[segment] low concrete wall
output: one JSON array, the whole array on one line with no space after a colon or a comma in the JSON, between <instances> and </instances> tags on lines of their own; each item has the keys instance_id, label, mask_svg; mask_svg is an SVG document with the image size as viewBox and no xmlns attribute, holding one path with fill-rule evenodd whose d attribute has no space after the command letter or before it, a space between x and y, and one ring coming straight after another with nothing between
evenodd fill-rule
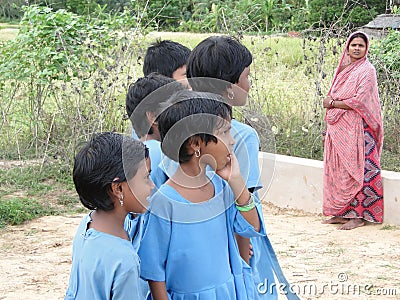
<instances>
[{"instance_id":1,"label":"low concrete wall","mask_svg":"<svg viewBox=\"0 0 400 300\"><path fill-rule=\"evenodd\" d=\"M300 209L312 213L322 213L323 173L323 162L319 161L295 157L260 152L259 159L261 178L264 187L259 192L261 199L268 201L279 207ZM384 223L400 225L400 173L382 170L382 174L384 190Z\"/></svg>"}]
</instances>

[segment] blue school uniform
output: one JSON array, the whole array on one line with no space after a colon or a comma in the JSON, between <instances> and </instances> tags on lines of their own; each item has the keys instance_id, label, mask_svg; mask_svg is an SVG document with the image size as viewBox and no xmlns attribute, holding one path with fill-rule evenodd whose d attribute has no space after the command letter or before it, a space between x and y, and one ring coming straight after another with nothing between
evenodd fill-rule
<instances>
[{"instance_id":1,"label":"blue school uniform","mask_svg":"<svg viewBox=\"0 0 400 300\"><path fill-rule=\"evenodd\" d=\"M248 188L254 188L255 191L263 187L260 180L260 173L258 160L259 144L259 139L256 131L250 126L237 121L233 118L231 125L231 133L236 143L233 145L233 150L238 160L241 174ZM167 177L171 177L176 171L178 167L178 163L170 159L166 156L162 154L161 162L159 166Z\"/></svg>"},{"instance_id":2,"label":"blue school uniform","mask_svg":"<svg viewBox=\"0 0 400 300\"><path fill-rule=\"evenodd\" d=\"M262 184L260 180L260 172L259 167L258 156L260 145L259 137L256 131L250 126L233 119L231 123L231 133L236 142L233 147L233 150L238 160L240 168L241 174L248 188L254 188L255 191L262 188Z\"/></svg>"},{"instance_id":3,"label":"blue school uniform","mask_svg":"<svg viewBox=\"0 0 400 300\"><path fill-rule=\"evenodd\" d=\"M272 245L267 236L262 238L258 237L251 237L250 242L252 245L253 254L250 259L250 265L252 269L254 284L260 291L255 292L257 299L276 299L277 295L275 284L274 273L282 288L286 290L288 299L298 299L297 296L290 293L289 285L281 269ZM231 133L236 142L233 149L239 163L241 173L246 184L247 188L253 188L257 207L260 212L262 212L261 202L258 196L257 190L262 188L258 159L259 147L259 138L257 132L250 126L233 119L231 125L232 126ZM167 176L171 176L177 171L178 163L163 155L160 167ZM264 222L262 214L261 218ZM275 291L270 290L273 288Z\"/></svg>"},{"instance_id":4,"label":"blue school uniform","mask_svg":"<svg viewBox=\"0 0 400 300\"><path fill-rule=\"evenodd\" d=\"M112 235L100 232L92 228L88 229L88 224L92 221L89 213L84 217L79 226L73 242L72 266L65 300L74 299L144 299L140 292L139 283L139 259L137 254L134 250L131 242Z\"/></svg>"},{"instance_id":5,"label":"blue school uniform","mask_svg":"<svg viewBox=\"0 0 400 300\"><path fill-rule=\"evenodd\" d=\"M233 204L234 195L229 186L219 177L215 175L211 179L215 189L215 196L208 201L200 203L192 203L185 199L174 189L168 185L162 185L158 191L152 196L144 233L138 252L141 260L141 277L146 280L159 281L165 281L168 294L174 300L193 299L220 300L238 299L242 300L255 299L255 290L250 267L241 259L234 236L234 232L246 237L255 236L264 236L263 230L259 233L246 221Z\"/></svg>"},{"instance_id":6,"label":"blue school uniform","mask_svg":"<svg viewBox=\"0 0 400 300\"><path fill-rule=\"evenodd\" d=\"M256 294L258 299L264 300L273 298L277 293L277 289L285 291L287 299L294 300L299 299L298 296L291 292L290 286L283 273L271 243L267 235L261 238L257 237L251 237L250 242L252 246L253 254L250 258L250 264L252 271L254 283L257 290ZM256 205L259 211L262 211L262 206L257 192L262 186L260 179L260 173L258 160L259 146L260 142L257 132L250 126L233 119L231 132L236 142L234 146L234 151L239 163L241 173L246 183L247 188L253 188ZM278 282L278 289L275 284L274 273ZM263 216L261 216L263 221L264 222Z\"/></svg>"}]
</instances>

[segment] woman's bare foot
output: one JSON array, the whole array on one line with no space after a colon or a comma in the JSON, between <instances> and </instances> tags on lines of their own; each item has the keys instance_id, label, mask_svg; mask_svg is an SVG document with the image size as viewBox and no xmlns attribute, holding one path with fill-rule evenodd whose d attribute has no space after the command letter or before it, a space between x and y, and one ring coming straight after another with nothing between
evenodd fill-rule
<instances>
[{"instance_id":1,"label":"woman's bare foot","mask_svg":"<svg viewBox=\"0 0 400 300\"><path fill-rule=\"evenodd\" d=\"M335 216L327 220L322 221L322 224L344 224L348 222L350 220L342 217Z\"/></svg>"},{"instance_id":2,"label":"woman's bare foot","mask_svg":"<svg viewBox=\"0 0 400 300\"><path fill-rule=\"evenodd\" d=\"M337 228L339 230L349 230L354 229L358 227L364 226L365 224L363 220L364 219L356 218L354 219L350 219L348 222Z\"/></svg>"}]
</instances>

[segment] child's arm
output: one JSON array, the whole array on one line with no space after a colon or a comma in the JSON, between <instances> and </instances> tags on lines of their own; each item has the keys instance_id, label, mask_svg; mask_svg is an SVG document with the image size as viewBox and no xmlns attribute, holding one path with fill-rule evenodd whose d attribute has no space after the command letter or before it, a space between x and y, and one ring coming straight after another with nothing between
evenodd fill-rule
<instances>
[{"instance_id":1,"label":"child's arm","mask_svg":"<svg viewBox=\"0 0 400 300\"><path fill-rule=\"evenodd\" d=\"M167 294L165 281L148 281L152 297L155 300L168 300L168 294Z\"/></svg>"},{"instance_id":2,"label":"child's arm","mask_svg":"<svg viewBox=\"0 0 400 300\"><path fill-rule=\"evenodd\" d=\"M241 175L240 170L236 156L232 152L231 157L231 163L223 168L216 173L228 182L234 194L236 204L240 205L244 205L249 202L250 197L253 197L248 190L243 179ZM240 212L247 222L254 227L255 231L260 232L260 222L258 213L255 204L252 209L248 211L240 211ZM253 201L255 199L250 199Z\"/></svg>"}]
</instances>

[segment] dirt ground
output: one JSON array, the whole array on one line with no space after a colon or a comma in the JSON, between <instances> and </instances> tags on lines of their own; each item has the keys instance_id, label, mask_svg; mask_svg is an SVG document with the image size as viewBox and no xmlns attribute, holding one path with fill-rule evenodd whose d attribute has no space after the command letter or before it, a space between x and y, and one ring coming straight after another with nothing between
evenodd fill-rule
<instances>
[{"instance_id":1,"label":"dirt ground","mask_svg":"<svg viewBox=\"0 0 400 300\"><path fill-rule=\"evenodd\" d=\"M295 290L299 291L302 299L400 299L400 278L398 274L400 267L400 228L386 225L369 225L350 231L336 231L336 225L321 225L322 216L307 214L300 211L283 210L264 204L264 212L268 233L279 258L283 270ZM63 299L68 282L71 260L71 243L82 215L44 217L19 226L14 226L0 232L0 299ZM260 292L268 292L265 284L260 284Z\"/></svg>"}]
</instances>

